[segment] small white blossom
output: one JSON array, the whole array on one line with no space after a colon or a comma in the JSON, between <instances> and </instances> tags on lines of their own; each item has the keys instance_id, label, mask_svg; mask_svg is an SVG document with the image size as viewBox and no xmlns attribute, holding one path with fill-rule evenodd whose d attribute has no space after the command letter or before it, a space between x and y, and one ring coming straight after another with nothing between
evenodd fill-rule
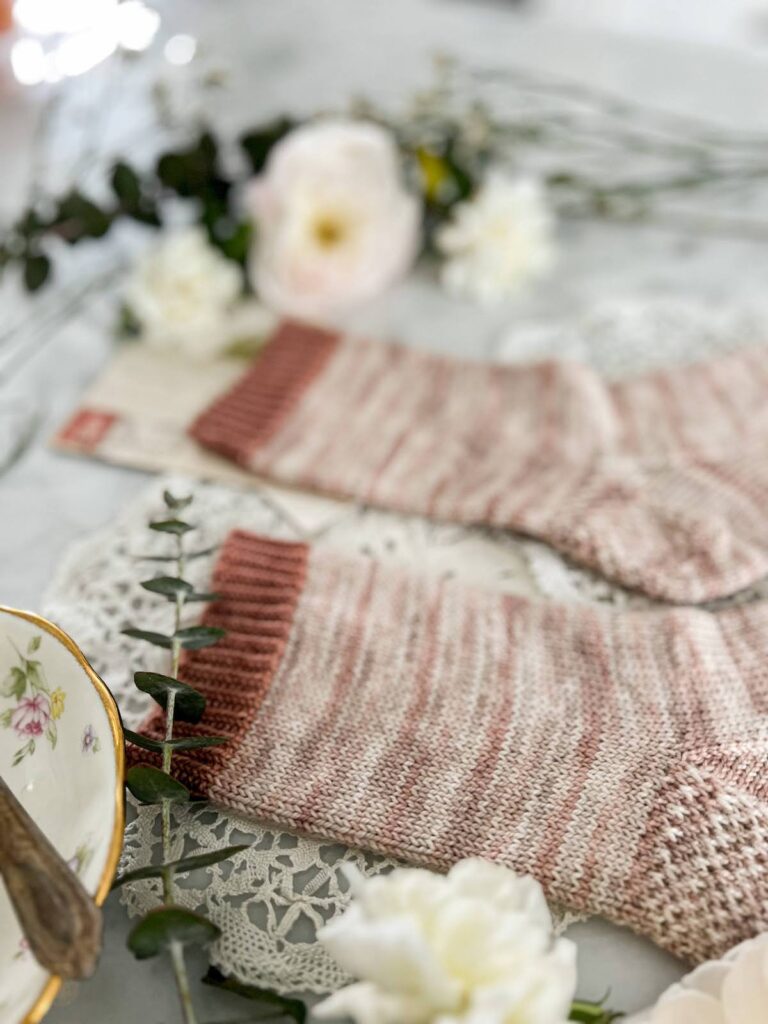
<instances>
[{"instance_id":1,"label":"small white blossom","mask_svg":"<svg viewBox=\"0 0 768 1024\"><path fill-rule=\"evenodd\" d=\"M273 148L264 173L252 184L248 203L257 228L250 267L252 284L264 302L278 311L308 317L320 316L360 302L384 290L408 270L418 251L420 239L420 209L418 200L403 186L397 146L387 130L368 122L332 120L298 127Z\"/></svg>"},{"instance_id":2,"label":"small white blossom","mask_svg":"<svg viewBox=\"0 0 768 1024\"><path fill-rule=\"evenodd\" d=\"M350 1016L360 1024L565 1024L575 988L575 948L569 940L553 938L551 918L539 884L529 877L520 877L504 867L474 858L460 862L445 876L418 869L398 869L387 875L367 880L355 870L348 873L356 900L346 913L321 930L319 939L347 971L361 980L331 996L315 1009L320 1017Z\"/></svg>"},{"instance_id":3,"label":"small white blossom","mask_svg":"<svg viewBox=\"0 0 768 1024\"><path fill-rule=\"evenodd\" d=\"M241 291L242 279L237 266L212 247L201 229L190 228L166 235L139 260L125 290L124 300L141 326L142 340L152 347L175 351L194 358L204 358L216 355L228 342L231 330L228 320Z\"/></svg>"},{"instance_id":4,"label":"small white blossom","mask_svg":"<svg viewBox=\"0 0 768 1024\"><path fill-rule=\"evenodd\" d=\"M763 1024L768 1018L768 932L737 947L722 959L702 965L664 994L653 1009L632 1019L635 1024Z\"/></svg>"},{"instance_id":5,"label":"small white blossom","mask_svg":"<svg viewBox=\"0 0 768 1024\"><path fill-rule=\"evenodd\" d=\"M438 249L445 259L442 269L442 282L451 291L487 302L496 301L517 292L524 283L547 272L553 264L555 252L553 239L554 219L541 185L530 179L511 179L497 172L489 175L474 197L458 204L452 212L450 221L439 230L436 241Z\"/></svg>"}]
</instances>

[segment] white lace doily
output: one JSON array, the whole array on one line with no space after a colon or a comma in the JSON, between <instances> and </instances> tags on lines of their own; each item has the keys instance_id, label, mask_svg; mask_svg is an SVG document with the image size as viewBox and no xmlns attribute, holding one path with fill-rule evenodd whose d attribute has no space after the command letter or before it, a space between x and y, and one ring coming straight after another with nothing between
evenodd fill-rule
<instances>
[{"instance_id":1,"label":"white lace doily","mask_svg":"<svg viewBox=\"0 0 768 1024\"><path fill-rule=\"evenodd\" d=\"M194 536L196 548L219 544L232 528L240 527L288 539L308 539L379 559L404 562L426 572L452 575L499 590L566 601L588 601L624 606L649 602L569 564L546 546L498 531L465 528L394 515L272 487L255 486L247 492L171 478L154 483L115 523L71 548L46 595L45 613L73 635L117 697L126 725L136 727L148 709L147 698L132 687L132 672L139 668L163 669L163 654L126 638L119 631L130 622L158 631L169 627L170 606L139 588L138 581L151 573L153 564L136 559L142 553L165 552L164 539L146 530L146 522L162 510L162 489L196 494L190 518L203 525ZM367 875L386 869L391 861L333 844L298 838L201 804L177 810L177 856L246 841L250 847L237 857L180 880L180 899L191 907L204 907L224 933L212 951L213 963L229 974L282 991L328 992L348 979L314 939L318 926L342 911L348 902L340 865L352 861ZM641 307L624 304L597 310L575 327L519 331L505 339L497 355L508 360L558 353L585 358L607 372L626 372L736 347L758 337L759 318L744 314L714 317L706 308L665 303ZM156 813L150 808L135 808L126 835L123 869L141 866L157 856L159 844ZM157 902L159 888L153 880L123 887L123 899L131 914L141 914ZM188 575L202 588L206 587L215 555L190 562Z\"/></svg>"}]
</instances>

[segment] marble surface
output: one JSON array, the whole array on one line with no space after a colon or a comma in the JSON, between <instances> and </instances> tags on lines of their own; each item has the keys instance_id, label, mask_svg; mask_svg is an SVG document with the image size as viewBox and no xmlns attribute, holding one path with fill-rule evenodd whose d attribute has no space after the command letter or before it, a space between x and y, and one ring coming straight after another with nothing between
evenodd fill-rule
<instances>
[{"instance_id":1,"label":"marble surface","mask_svg":"<svg viewBox=\"0 0 768 1024\"><path fill-rule=\"evenodd\" d=\"M680 114L703 116L752 130L768 129L768 108L754 99L764 94L768 70L758 49L702 48L673 40L612 33L610 19L596 17L582 24L557 11L558 4L512 6L456 0L324 0L185 2L163 2L164 32L190 31L203 40L210 60L229 67L229 87L215 102L215 115L225 132L283 109L305 110L347 103L350 94L364 91L382 101L395 100L426 78L430 53L436 49L458 52L466 63L528 67L598 85ZM38 304L23 299L9 280L0 287L0 402L19 394L39 418L34 442L0 479L0 600L17 607L38 608L57 561L70 542L105 524L147 481L143 474L70 459L47 450L46 440L111 354L114 290L121 263L141 240L125 234L110 249L112 275L80 301L77 289L105 268L92 251L73 254L56 289ZM418 277L353 316L353 326L451 352L488 355L498 351L507 330L543 318L565 320L596 301L621 295L695 295L716 303L761 301L768 249L747 241L695 239L668 230L583 226L564 229L559 273L515 304L486 311L443 296L426 276ZM82 161L82 147L94 144L91 120L99 109L98 155L113 153L128 142L136 153L149 155L160 141L156 132L142 130L149 71L128 66L117 75L105 67L70 85L62 103L69 116L59 122L48 153L47 178L55 183L73 174L85 180L97 160ZM176 1020L176 1001L164 963L136 964L123 947L128 923L116 899L107 904L107 945L97 977L63 996L48 1018L55 1024ZM580 993L599 998L610 988L612 1005L629 1011L645 1004L680 974L680 965L645 942L599 921L573 927L580 954ZM32 140L45 97L8 88L0 104L0 159L5 183L0 208L5 216L23 200L33 159ZM200 996L206 1019L243 1017L243 1004L207 990Z\"/></svg>"}]
</instances>

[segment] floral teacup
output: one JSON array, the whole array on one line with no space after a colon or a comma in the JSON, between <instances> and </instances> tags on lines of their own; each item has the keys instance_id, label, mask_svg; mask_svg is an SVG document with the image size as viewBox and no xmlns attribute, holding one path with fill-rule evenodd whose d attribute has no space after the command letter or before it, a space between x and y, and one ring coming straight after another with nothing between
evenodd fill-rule
<instances>
[{"instance_id":1,"label":"floral teacup","mask_svg":"<svg viewBox=\"0 0 768 1024\"><path fill-rule=\"evenodd\" d=\"M0 606L0 775L99 903L105 899L116 870L123 837L123 742L118 710L106 686L95 674L71 639L54 625L37 616ZM3 885L0 881L0 1024L35 1024L46 1013L58 989L60 981L39 966L27 947Z\"/></svg>"}]
</instances>

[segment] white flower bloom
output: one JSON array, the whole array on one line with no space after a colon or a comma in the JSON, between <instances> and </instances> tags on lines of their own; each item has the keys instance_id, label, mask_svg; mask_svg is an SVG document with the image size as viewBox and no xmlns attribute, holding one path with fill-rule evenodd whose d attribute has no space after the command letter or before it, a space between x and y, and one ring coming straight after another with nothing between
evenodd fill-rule
<instances>
[{"instance_id":1,"label":"white flower bloom","mask_svg":"<svg viewBox=\"0 0 768 1024\"><path fill-rule=\"evenodd\" d=\"M506 868L476 858L460 862L445 876L418 869L398 869L387 875L367 880L355 870L348 873L356 900L346 913L320 930L319 939L348 972L363 980L337 992L315 1009L321 1018L348 1014L361 1024L563 1024L567 1019L575 985L575 947L567 939L553 939L551 918L539 884L529 877L519 877Z\"/></svg>"},{"instance_id":2,"label":"white flower bloom","mask_svg":"<svg viewBox=\"0 0 768 1024\"><path fill-rule=\"evenodd\" d=\"M254 181L249 194L251 212L257 228L251 264L252 283L265 303L283 312L312 317L355 304L382 291L408 270L418 252L420 237L420 212L418 200L406 191L402 182L397 148L391 134L372 123L334 120L310 124L294 130L272 150L264 174Z\"/></svg>"},{"instance_id":3,"label":"white flower bloom","mask_svg":"<svg viewBox=\"0 0 768 1024\"><path fill-rule=\"evenodd\" d=\"M229 335L227 320L241 291L242 279L238 267L212 247L201 229L189 228L161 237L160 242L139 260L124 292L125 302L141 324L142 338L147 344L160 349L173 350L198 359L215 355L226 345Z\"/></svg>"},{"instance_id":4,"label":"white flower bloom","mask_svg":"<svg viewBox=\"0 0 768 1024\"><path fill-rule=\"evenodd\" d=\"M497 172L490 175L472 199L456 204L450 222L441 228L436 237L437 248L445 258L442 270L442 281L449 290L487 302L498 300L518 291L523 283L548 271L554 262L553 217L542 188L537 182L526 179L511 179Z\"/></svg>"},{"instance_id":5,"label":"white flower bloom","mask_svg":"<svg viewBox=\"0 0 768 1024\"><path fill-rule=\"evenodd\" d=\"M764 1024L768 1019L768 932L737 947L719 961L713 961L698 968L664 994L653 1009L632 1019L635 1024Z\"/></svg>"}]
</instances>

